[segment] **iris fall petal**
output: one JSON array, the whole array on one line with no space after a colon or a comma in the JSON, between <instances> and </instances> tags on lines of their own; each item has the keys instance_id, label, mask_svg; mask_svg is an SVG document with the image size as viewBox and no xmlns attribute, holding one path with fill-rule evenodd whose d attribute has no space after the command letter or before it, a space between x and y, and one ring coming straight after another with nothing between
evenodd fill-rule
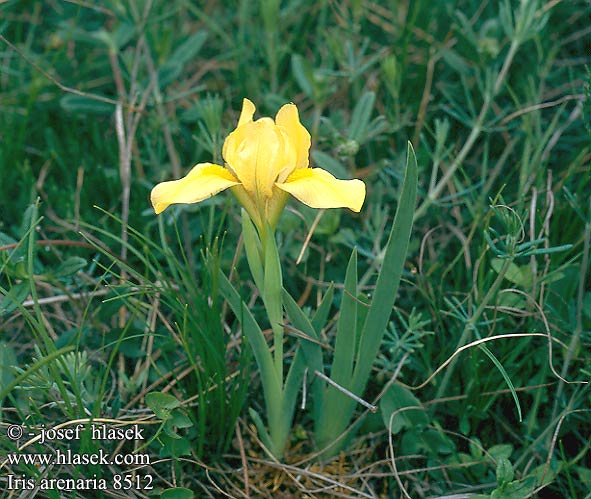
<instances>
[{"instance_id":1,"label":"iris fall petal","mask_svg":"<svg viewBox=\"0 0 591 499\"><path fill-rule=\"evenodd\" d=\"M275 183L278 188L289 193L303 203L313 208L337 208L346 207L357 213L361 210L365 197L365 184L360 180L339 180L325 170L318 168L304 168L293 172L284 183Z\"/></svg>"},{"instance_id":2,"label":"iris fall petal","mask_svg":"<svg viewBox=\"0 0 591 499\"><path fill-rule=\"evenodd\" d=\"M238 180L226 169L221 166L210 163L201 163L192 168L186 176L178 180L163 182L156 185L151 192L151 201L157 215L165 210L169 205L177 203L195 203L206 199L228 188L239 184Z\"/></svg>"}]
</instances>

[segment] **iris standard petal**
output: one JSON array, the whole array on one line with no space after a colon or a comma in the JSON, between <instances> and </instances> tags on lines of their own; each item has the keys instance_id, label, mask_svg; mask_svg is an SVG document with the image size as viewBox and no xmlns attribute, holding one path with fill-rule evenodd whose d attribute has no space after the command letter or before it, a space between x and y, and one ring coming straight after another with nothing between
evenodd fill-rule
<instances>
[{"instance_id":1,"label":"iris standard petal","mask_svg":"<svg viewBox=\"0 0 591 499\"><path fill-rule=\"evenodd\" d=\"M293 172L284 183L275 183L277 187L289 193L305 204L313 208L335 208L346 207L355 212L360 212L365 198L365 184L360 180L338 180L331 173L319 168L304 168Z\"/></svg>"},{"instance_id":2,"label":"iris standard petal","mask_svg":"<svg viewBox=\"0 0 591 499\"><path fill-rule=\"evenodd\" d=\"M257 158L259 147L261 140L258 132L262 124L260 119L256 122L249 122L237 128L229 134L225 141L222 153L223 157L229 168L236 176L250 195L255 199L257 192Z\"/></svg>"},{"instance_id":3,"label":"iris standard petal","mask_svg":"<svg viewBox=\"0 0 591 499\"><path fill-rule=\"evenodd\" d=\"M239 119L237 127L242 125L253 121L253 117L256 110L255 105L248 99L244 97L241 114Z\"/></svg>"},{"instance_id":4,"label":"iris standard petal","mask_svg":"<svg viewBox=\"0 0 591 499\"><path fill-rule=\"evenodd\" d=\"M228 136L225 142L223 152L224 159L229 167L253 198L271 198L273 186L281 171L288 169L293 170L296 159L296 151L284 130L276 125L271 118L262 118L254 122L249 122L239 127Z\"/></svg>"},{"instance_id":5,"label":"iris standard petal","mask_svg":"<svg viewBox=\"0 0 591 499\"><path fill-rule=\"evenodd\" d=\"M228 188L239 184L236 178L226 169L219 165L208 163L201 163L192 168L186 176L178 180L163 182L156 185L151 192L151 201L156 214L158 214L165 210L169 205L177 203L195 203L208 198Z\"/></svg>"},{"instance_id":6,"label":"iris standard petal","mask_svg":"<svg viewBox=\"0 0 591 499\"><path fill-rule=\"evenodd\" d=\"M297 107L293 104L285 104L278 112L276 116L276 124L284 129L296 149L297 157L295 169L307 168L309 162L309 152L311 145L311 136L304 126L300 123ZM279 179L280 183L285 179Z\"/></svg>"},{"instance_id":7,"label":"iris standard petal","mask_svg":"<svg viewBox=\"0 0 591 499\"><path fill-rule=\"evenodd\" d=\"M253 118L256 108L254 104L248 99L244 98L241 112L238 123L236 128L253 122ZM222 156L226 159L227 148L231 141L228 140L233 133L231 133L224 142L222 149Z\"/></svg>"}]
</instances>

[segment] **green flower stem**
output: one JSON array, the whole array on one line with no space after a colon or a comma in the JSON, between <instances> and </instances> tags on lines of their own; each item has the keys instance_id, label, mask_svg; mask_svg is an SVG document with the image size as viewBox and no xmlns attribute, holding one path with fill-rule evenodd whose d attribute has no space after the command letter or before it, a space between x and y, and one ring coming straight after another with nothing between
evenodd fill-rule
<instances>
[{"instance_id":1,"label":"green flower stem","mask_svg":"<svg viewBox=\"0 0 591 499\"><path fill-rule=\"evenodd\" d=\"M271 327L273 331L274 355L275 367L278 379L283 380L283 326L282 275L279 257L273 230L267 224L266 229L262 235L263 243L263 260L264 264L263 273L263 289L260 290Z\"/></svg>"},{"instance_id":2,"label":"green flower stem","mask_svg":"<svg viewBox=\"0 0 591 499\"><path fill-rule=\"evenodd\" d=\"M280 457L285 444L287 433L282 412L283 398L282 380L277 377L272 356L264 336L258 324L238 293L220 269L219 276L219 288L233 312L242 325L243 333L253 351L256 363L260 371L268 423L270 431L267 432L260 418L256 413L254 419L262 441L276 457Z\"/></svg>"},{"instance_id":3,"label":"green flower stem","mask_svg":"<svg viewBox=\"0 0 591 499\"><path fill-rule=\"evenodd\" d=\"M243 235L247 259L253 279L261 295L273 333L273 355L263 336L263 342L257 334L256 344L249 340L255 352L255 358L261 372L269 430L266 438L261 418L254 412L253 416L265 444L275 457L281 457L288 437L295 405L295 387L300 385L305 366L302 360L294 361L284 383L283 352L283 310L282 275L279 256L272 227L267 223L259 227L244 210L242 216ZM274 381L270 384L268 378Z\"/></svg>"}]
</instances>

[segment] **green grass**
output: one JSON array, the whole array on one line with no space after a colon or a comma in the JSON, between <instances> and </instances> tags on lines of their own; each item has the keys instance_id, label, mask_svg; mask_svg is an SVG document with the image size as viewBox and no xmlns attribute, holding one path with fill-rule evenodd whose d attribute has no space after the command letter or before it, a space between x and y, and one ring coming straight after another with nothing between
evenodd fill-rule
<instances>
[{"instance_id":1,"label":"green grass","mask_svg":"<svg viewBox=\"0 0 591 499\"><path fill-rule=\"evenodd\" d=\"M319 492L320 487L338 484L344 497L438 497L461 494L492 498L588 498L591 487L589 439L591 295L589 264L591 233L591 68L588 2L372 1L148 2L46 2L31 0L0 4L0 434L12 423L49 427L79 420L146 421L148 439L116 449L117 442L28 443L22 453L62 450L130 452L144 444L154 463L138 472L153 474L158 490L184 486L200 497L219 497L216 486L235 497L279 497L273 486L288 496L334 497L335 491ZM263 408L260 380L238 322L218 296L215 268L223 269L246 300L253 292L242 247L239 209L232 196L217 196L201 204L174 208L155 218L149 203L149 190L160 180L178 178L197 162L220 161L222 141L235 126L243 96L256 102L259 116L273 116L281 104L293 101L313 139L311 162L343 178L363 178L369 195L359 216L345 210L314 211L292 200L278 225L278 242L286 290L311 314L333 281L337 309L351 249L357 247L360 300L372 292L399 197L408 140L414 145L419 165L419 196L408 256L393 315L363 399L380 405L392 418L364 413L348 454L339 462L308 465L312 430L311 406L296 410L296 427L283 465L270 465L254 434L248 407ZM0 443L0 497L10 497L6 474L42 476L36 467L2 465L4 453L16 451L17 444L2 436ZM49 477L111 476L131 469L91 466L47 471ZM107 497L106 493L41 491L37 497ZM336 323L328 323L322 340L334 346ZM264 317L261 299L248 303L255 317ZM285 341L286 362L290 363L295 339Z\"/></svg>"}]
</instances>

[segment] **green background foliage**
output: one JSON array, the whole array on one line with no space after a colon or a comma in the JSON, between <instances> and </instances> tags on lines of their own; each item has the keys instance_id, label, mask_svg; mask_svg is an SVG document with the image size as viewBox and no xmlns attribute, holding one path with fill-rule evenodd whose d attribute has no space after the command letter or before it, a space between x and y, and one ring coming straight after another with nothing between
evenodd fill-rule
<instances>
[{"instance_id":1,"label":"green background foliage","mask_svg":"<svg viewBox=\"0 0 591 499\"><path fill-rule=\"evenodd\" d=\"M129 422L148 415L150 432L144 451L164 461L151 467L163 497L217 496L216 486L237 497L277 497L279 493L331 498L336 492L355 497L437 497L456 494L481 498L591 497L589 438L591 295L589 265L591 230L591 69L588 1L337 1L273 0L222 2L135 0L94 2L21 0L0 3L0 458L26 442L10 442L2 433L8 424L51 425L79 419L108 418ZM357 247L359 304L370 302L401 191L408 140L414 145L419 169L417 213L396 303L363 399L380 406L377 416L358 407L355 430L340 465L324 462L311 474L306 459L313 448L312 399L297 414L285 459L293 468L266 465L247 409L264 407L259 379L239 323L219 294L218 270L223 270L246 301L253 291L242 246L240 213L231 195L220 195L198 205L175 207L155 218L148 197L154 183L179 177L197 162L220 161L224 137L234 128L244 96L256 103L259 116L273 116L283 103L294 102L313 139L311 162L342 178L363 178L369 195L359 216L344 210L315 211L292 200L279 222L277 240L285 288L311 318L333 282L331 318L344 296L342 285L352 248ZM112 476L112 468L64 469L64 475ZM38 476L36 467L0 468L0 496L7 472ZM323 344L334 346L337 323L329 321L320 333ZM25 452L45 452L72 447L56 441L50 449L32 442ZM291 363L296 339L286 334L285 363ZM264 316L260 298L247 303L254 318ZM97 452L98 442L83 440L76 451ZM114 452L115 442L99 446ZM356 322L365 320L361 304Z\"/></svg>"}]
</instances>

